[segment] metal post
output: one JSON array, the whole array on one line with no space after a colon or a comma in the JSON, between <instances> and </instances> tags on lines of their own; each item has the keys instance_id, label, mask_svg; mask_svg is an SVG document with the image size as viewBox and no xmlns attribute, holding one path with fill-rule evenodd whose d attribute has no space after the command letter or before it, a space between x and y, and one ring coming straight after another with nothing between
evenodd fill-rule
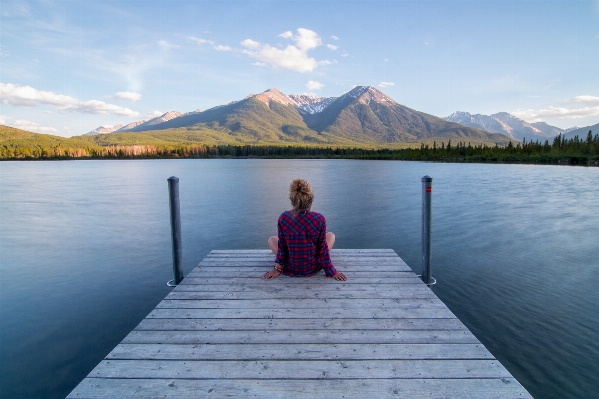
<instances>
[{"instance_id":1,"label":"metal post","mask_svg":"<svg viewBox=\"0 0 599 399\"><path fill-rule=\"evenodd\" d=\"M425 284L432 285L436 283L436 280L432 277L431 264L432 252L431 248L432 228L432 178L428 175L421 178L422 184L422 273L421 277Z\"/></svg>"},{"instance_id":2,"label":"metal post","mask_svg":"<svg viewBox=\"0 0 599 399\"><path fill-rule=\"evenodd\" d=\"M166 285L175 286L183 280L182 257L181 234L181 225L180 210L178 178L174 176L168 178L170 213L171 233L174 279L169 281Z\"/></svg>"}]
</instances>

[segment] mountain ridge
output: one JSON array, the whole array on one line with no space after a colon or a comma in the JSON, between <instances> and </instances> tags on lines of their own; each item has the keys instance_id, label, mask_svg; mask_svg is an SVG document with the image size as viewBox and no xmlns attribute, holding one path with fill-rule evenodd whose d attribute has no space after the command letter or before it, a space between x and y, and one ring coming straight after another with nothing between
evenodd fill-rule
<instances>
[{"instance_id":1,"label":"mountain ridge","mask_svg":"<svg viewBox=\"0 0 599 399\"><path fill-rule=\"evenodd\" d=\"M505 145L510 141L508 137L455 123L412 109L400 104L373 86L357 86L338 97L323 98L304 95L286 95L274 87L258 94L250 94L241 100L214 107L204 111L182 114L176 110L159 117L167 120L151 120L126 129L121 128L117 133L175 129L200 130L216 130L232 139L242 142L258 143L262 141L289 143L315 143L332 145L342 143L378 145L440 140L456 140Z\"/></svg>"},{"instance_id":2,"label":"mountain ridge","mask_svg":"<svg viewBox=\"0 0 599 399\"><path fill-rule=\"evenodd\" d=\"M466 112L456 111L443 119L461 124L465 126L473 127L487 132L504 134L514 140L521 141L525 139L530 142L530 140L543 142L552 139L560 134L564 134L565 130L548 124L544 122L529 123L506 112L499 112L491 115L473 114Z\"/></svg>"}]
</instances>

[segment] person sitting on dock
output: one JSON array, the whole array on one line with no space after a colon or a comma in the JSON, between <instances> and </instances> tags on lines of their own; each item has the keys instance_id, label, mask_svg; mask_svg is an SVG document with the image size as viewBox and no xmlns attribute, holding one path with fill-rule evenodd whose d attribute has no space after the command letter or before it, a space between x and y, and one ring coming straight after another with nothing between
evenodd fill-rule
<instances>
[{"instance_id":1,"label":"person sitting on dock","mask_svg":"<svg viewBox=\"0 0 599 399\"><path fill-rule=\"evenodd\" d=\"M275 278L282 274L289 276L302 276L307 277L315 274L323 269L326 276L345 282L347 278L342 272L337 272L331 261L329 251L334 246L335 236L332 232L326 232L326 218L321 214L310 210L314 197L311 187L307 181L302 179L294 179L290 186L290 198L293 209L282 213L278 220L278 236L271 236L268 241L269 247L276 256L274 268L263 275L263 279L270 279Z\"/></svg>"}]
</instances>

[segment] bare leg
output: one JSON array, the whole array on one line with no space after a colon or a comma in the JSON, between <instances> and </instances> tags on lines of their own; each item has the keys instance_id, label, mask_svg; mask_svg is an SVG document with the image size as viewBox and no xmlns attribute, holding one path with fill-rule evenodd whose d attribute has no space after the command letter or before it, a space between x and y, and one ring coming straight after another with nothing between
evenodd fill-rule
<instances>
[{"instance_id":1,"label":"bare leg","mask_svg":"<svg viewBox=\"0 0 599 399\"><path fill-rule=\"evenodd\" d=\"M269 247L274 254L277 255L278 249L278 237L276 236L272 236L268 239L268 243Z\"/></svg>"},{"instance_id":2,"label":"bare leg","mask_svg":"<svg viewBox=\"0 0 599 399\"><path fill-rule=\"evenodd\" d=\"M334 233L330 232L327 232L326 235L326 240L329 251L330 250L333 248L335 241L335 237Z\"/></svg>"}]
</instances>

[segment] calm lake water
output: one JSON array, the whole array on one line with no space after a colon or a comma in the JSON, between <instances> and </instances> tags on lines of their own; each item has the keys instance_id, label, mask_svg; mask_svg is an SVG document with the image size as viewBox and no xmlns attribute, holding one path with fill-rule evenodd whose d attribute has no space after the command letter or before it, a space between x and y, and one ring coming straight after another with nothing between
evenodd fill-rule
<instances>
[{"instance_id":1,"label":"calm lake water","mask_svg":"<svg viewBox=\"0 0 599 399\"><path fill-rule=\"evenodd\" d=\"M316 196L313 209L323 213L337 238L336 248L393 248L415 271L420 272L421 176L433 176L433 276L439 281L433 290L535 398L599 398L599 168L516 165L453 164L381 161L321 160L146 160L134 161L1 162L0 171L0 398L64 398L155 306L170 290L165 284L172 276L167 177L179 176L185 274L213 249L267 249L266 238L276 233L276 219L288 207L287 189L292 178L305 177L312 185Z\"/></svg>"}]
</instances>

